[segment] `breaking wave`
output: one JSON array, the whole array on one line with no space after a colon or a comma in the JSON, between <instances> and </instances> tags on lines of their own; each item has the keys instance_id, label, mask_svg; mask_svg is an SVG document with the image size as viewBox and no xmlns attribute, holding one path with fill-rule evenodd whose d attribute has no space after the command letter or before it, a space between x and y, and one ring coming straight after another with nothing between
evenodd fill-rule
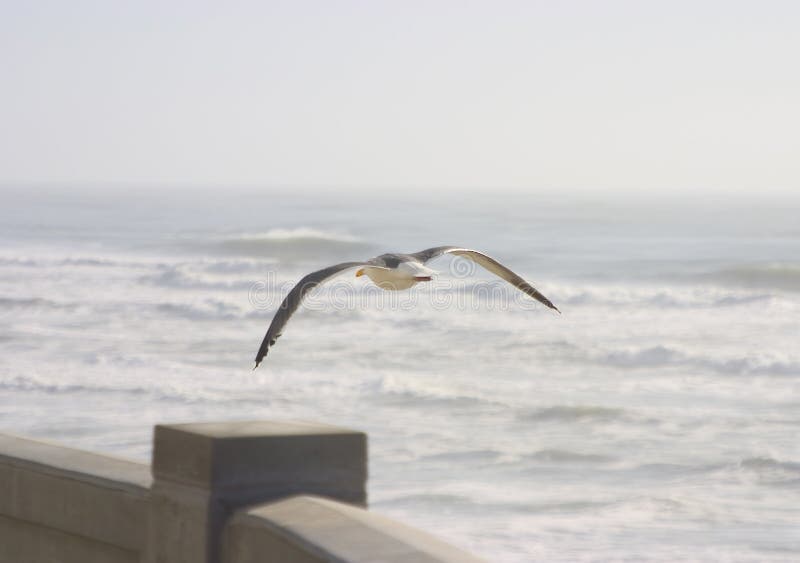
<instances>
[{"instance_id":1,"label":"breaking wave","mask_svg":"<svg viewBox=\"0 0 800 563\"><path fill-rule=\"evenodd\" d=\"M313 240L356 243L363 242L357 237L349 234L336 232L326 231L314 228L304 227L290 229L278 228L259 233L242 233L237 238L241 240L280 240L284 241L295 240Z\"/></svg>"},{"instance_id":2,"label":"breaking wave","mask_svg":"<svg viewBox=\"0 0 800 563\"><path fill-rule=\"evenodd\" d=\"M37 257L11 256L0 257L0 266L22 267L29 268L48 268L64 266L93 267L137 267L148 266L154 264L154 260L124 260L93 256L81 256L61 258L42 256Z\"/></svg>"},{"instance_id":3,"label":"breaking wave","mask_svg":"<svg viewBox=\"0 0 800 563\"><path fill-rule=\"evenodd\" d=\"M564 287L559 302L568 305L579 306L640 307L644 306L660 309L710 309L741 306L753 304L768 304L774 297L770 292L733 291L715 287L678 288L668 289L645 287L615 287L596 287L573 289Z\"/></svg>"},{"instance_id":4,"label":"breaking wave","mask_svg":"<svg viewBox=\"0 0 800 563\"><path fill-rule=\"evenodd\" d=\"M121 393L133 395L143 395L152 393L152 390L142 386L126 386L92 385L72 383L58 383L42 381L34 378L21 376L17 376L6 380L0 380L0 389L14 391L36 391L49 394L63 394L87 392L98 393Z\"/></svg>"},{"instance_id":5,"label":"breaking wave","mask_svg":"<svg viewBox=\"0 0 800 563\"><path fill-rule=\"evenodd\" d=\"M48 299L34 297L36 298L14 298L0 297L0 310L21 309L49 309L53 310L62 309L72 309L76 306L72 304L59 303Z\"/></svg>"},{"instance_id":6,"label":"breaking wave","mask_svg":"<svg viewBox=\"0 0 800 563\"><path fill-rule=\"evenodd\" d=\"M163 267L159 272L142 276L139 281L145 284L182 289L236 290L249 290L253 284L253 280L249 278L233 279L209 274L189 264L179 264Z\"/></svg>"},{"instance_id":7,"label":"breaking wave","mask_svg":"<svg viewBox=\"0 0 800 563\"><path fill-rule=\"evenodd\" d=\"M742 459L738 464L738 466L743 469L759 470L770 469L777 469L789 471L796 473L800 478L800 462L786 461L780 461L770 457L753 457Z\"/></svg>"},{"instance_id":8,"label":"breaking wave","mask_svg":"<svg viewBox=\"0 0 800 563\"><path fill-rule=\"evenodd\" d=\"M733 466L733 470L741 477L747 479L753 479L760 484L770 486L800 488L800 462L790 461L782 461L769 457L749 457L741 460Z\"/></svg>"},{"instance_id":9,"label":"breaking wave","mask_svg":"<svg viewBox=\"0 0 800 563\"><path fill-rule=\"evenodd\" d=\"M728 268L700 276L701 279L731 285L750 288L765 288L796 292L800 290L800 263L771 263L762 265L751 265Z\"/></svg>"},{"instance_id":10,"label":"breaking wave","mask_svg":"<svg viewBox=\"0 0 800 563\"><path fill-rule=\"evenodd\" d=\"M724 374L742 374L791 375L800 374L800 363L769 357L744 356L724 358L693 355L670 347L660 345L656 346L627 350L618 350L588 354L585 360L615 367L632 368L663 367L678 367L697 368Z\"/></svg>"},{"instance_id":11,"label":"breaking wave","mask_svg":"<svg viewBox=\"0 0 800 563\"><path fill-rule=\"evenodd\" d=\"M587 454L557 449L543 449L527 456L527 458L542 463L561 465L583 465L606 464L616 461L615 457L597 454Z\"/></svg>"},{"instance_id":12,"label":"breaking wave","mask_svg":"<svg viewBox=\"0 0 800 563\"><path fill-rule=\"evenodd\" d=\"M129 383L117 385L99 382L95 383L71 382L57 382L34 376L15 376L0 380L0 390L16 392L32 392L50 395L96 395L106 397L110 395L120 395L134 397L137 402L149 399L162 402L188 404L216 404L230 399L229 394L223 390L219 391L175 384L153 385L140 385ZM269 402L269 398L259 397L257 401L260 405ZM238 403L247 403L248 399L237 398Z\"/></svg>"},{"instance_id":13,"label":"breaking wave","mask_svg":"<svg viewBox=\"0 0 800 563\"><path fill-rule=\"evenodd\" d=\"M586 405L582 406L560 405L525 411L519 414L520 418L531 421L553 422L572 421L600 421L616 420L625 417L626 413L623 409Z\"/></svg>"},{"instance_id":14,"label":"breaking wave","mask_svg":"<svg viewBox=\"0 0 800 563\"><path fill-rule=\"evenodd\" d=\"M236 319L246 317L253 313L244 313L241 308L236 305L213 299L207 299L198 304L163 302L155 305L155 310L160 313L175 317L193 321L206 320L225 320Z\"/></svg>"},{"instance_id":15,"label":"breaking wave","mask_svg":"<svg viewBox=\"0 0 800 563\"><path fill-rule=\"evenodd\" d=\"M429 510L452 510L456 507L460 512L484 513L488 510L501 510L520 514L553 513L566 513L573 514L577 512L591 511L615 505L613 501L571 500L559 502L531 502L520 499L488 498L480 499L461 494L409 492L384 499L376 500L373 504L384 509L405 506L423 507Z\"/></svg>"},{"instance_id":16,"label":"breaking wave","mask_svg":"<svg viewBox=\"0 0 800 563\"><path fill-rule=\"evenodd\" d=\"M244 233L233 236L227 236L215 242L218 250L228 255L276 258L281 261L294 262L319 257L326 257L339 255L346 257L369 250L372 245L352 235L304 227L290 229L273 229L260 233Z\"/></svg>"},{"instance_id":17,"label":"breaking wave","mask_svg":"<svg viewBox=\"0 0 800 563\"><path fill-rule=\"evenodd\" d=\"M57 319L70 321L77 317L79 313L83 313L90 310L86 303L65 301L57 301L45 298L35 297L8 297L0 296L0 319L11 318L32 320L37 319L45 319L54 323ZM12 338L12 332L6 328L0 336L1 340L8 340Z\"/></svg>"},{"instance_id":18,"label":"breaking wave","mask_svg":"<svg viewBox=\"0 0 800 563\"><path fill-rule=\"evenodd\" d=\"M503 456L500 451L490 449L485 450L455 451L420 456L420 461L431 461L449 463L490 463L496 461Z\"/></svg>"},{"instance_id":19,"label":"breaking wave","mask_svg":"<svg viewBox=\"0 0 800 563\"><path fill-rule=\"evenodd\" d=\"M468 394L444 387L433 385L429 386L400 381L391 376L386 376L381 378L373 391L377 398L384 404L394 406L426 406L431 407L444 406L457 407L481 405L499 407L508 407L503 403L485 396Z\"/></svg>"}]
</instances>

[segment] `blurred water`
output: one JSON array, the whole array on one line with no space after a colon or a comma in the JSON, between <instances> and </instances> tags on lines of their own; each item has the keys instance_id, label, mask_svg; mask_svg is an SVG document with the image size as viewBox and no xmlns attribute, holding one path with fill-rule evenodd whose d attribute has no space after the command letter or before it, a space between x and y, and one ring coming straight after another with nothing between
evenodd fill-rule
<instances>
[{"instance_id":1,"label":"blurred water","mask_svg":"<svg viewBox=\"0 0 800 563\"><path fill-rule=\"evenodd\" d=\"M653 560L791 561L800 558L800 347L800 233L797 201L721 201L682 197L656 199L547 194L389 195L231 190L143 192L5 188L0 219L0 429L59 440L77 446L146 460L154 423L216 419L303 418L356 427L370 433L370 506L497 561ZM433 264L441 273L435 282L401 294L383 294L350 273L317 291L258 370L251 373L252 360L275 307L292 283L312 269L391 251L413 251L442 244L468 245L493 255L530 280L565 313L559 316L466 264L445 257Z\"/></svg>"}]
</instances>

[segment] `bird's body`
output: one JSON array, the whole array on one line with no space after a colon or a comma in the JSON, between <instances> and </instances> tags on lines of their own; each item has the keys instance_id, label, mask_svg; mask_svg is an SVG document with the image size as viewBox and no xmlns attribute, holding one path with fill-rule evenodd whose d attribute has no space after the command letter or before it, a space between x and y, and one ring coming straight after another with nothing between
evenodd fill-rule
<instances>
[{"instance_id":1,"label":"bird's body","mask_svg":"<svg viewBox=\"0 0 800 563\"><path fill-rule=\"evenodd\" d=\"M384 254L363 262L347 262L328 267L309 274L299 281L282 302L271 323L259 349L255 362L257 367L282 333L284 327L309 291L326 280L348 269L358 268L356 276L366 275L378 286L386 290L403 290L408 289L421 282L430 281L436 272L424 264L444 254L452 254L466 258L484 267L551 309L558 310L547 298L522 278L489 256L474 250L453 246L440 246L409 254Z\"/></svg>"},{"instance_id":2,"label":"bird's body","mask_svg":"<svg viewBox=\"0 0 800 563\"><path fill-rule=\"evenodd\" d=\"M366 265L357 272L356 276L365 275L381 288L387 290L402 290L407 289L423 281L431 281L432 277L436 272L427 267L412 255L390 254L384 254L369 261L371 265Z\"/></svg>"}]
</instances>

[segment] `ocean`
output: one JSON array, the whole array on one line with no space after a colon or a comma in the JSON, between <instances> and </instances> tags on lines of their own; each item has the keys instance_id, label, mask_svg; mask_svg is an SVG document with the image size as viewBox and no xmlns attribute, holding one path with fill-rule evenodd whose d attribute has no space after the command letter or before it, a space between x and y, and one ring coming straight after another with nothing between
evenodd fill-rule
<instances>
[{"instance_id":1,"label":"ocean","mask_svg":"<svg viewBox=\"0 0 800 563\"><path fill-rule=\"evenodd\" d=\"M565 561L799 561L800 555L800 201L797 197L583 192L388 192L235 188L141 188L122 185L90 188L5 186L0 194L0 431L56 440L77 447L148 461L153 424L225 419L305 419L356 428L369 433L370 508L423 529L496 562ZM260 368L251 372L256 351L280 299L305 273L331 264L391 252L409 252L448 243L487 252L530 281L562 310L559 316L466 261L445 257L431 263L437 279L402 293L377 292L367 278L348 273L319 288L295 316Z\"/></svg>"}]
</instances>

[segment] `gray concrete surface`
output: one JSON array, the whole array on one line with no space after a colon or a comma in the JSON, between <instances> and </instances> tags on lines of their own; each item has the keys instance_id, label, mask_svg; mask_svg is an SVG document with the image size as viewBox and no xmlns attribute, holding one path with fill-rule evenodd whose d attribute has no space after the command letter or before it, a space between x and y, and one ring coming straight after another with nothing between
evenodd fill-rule
<instances>
[{"instance_id":1,"label":"gray concrete surface","mask_svg":"<svg viewBox=\"0 0 800 563\"><path fill-rule=\"evenodd\" d=\"M146 539L150 486L149 469L147 465L14 436L0 434L0 562L14 563L56 561L137 561Z\"/></svg>"},{"instance_id":2,"label":"gray concrete surface","mask_svg":"<svg viewBox=\"0 0 800 563\"><path fill-rule=\"evenodd\" d=\"M153 474L156 481L181 484L214 491L230 499L237 497L249 502L279 498L295 492L313 493L355 504L366 504L367 454L365 433L327 425L304 422L282 422L252 421L247 422L199 423L156 426L155 431L153 461Z\"/></svg>"},{"instance_id":3,"label":"gray concrete surface","mask_svg":"<svg viewBox=\"0 0 800 563\"><path fill-rule=\"evenodd\" d=\"M470 562L479 560L429 535L362 509L366 505L367 441L363 433L331 426L302 422L237 422L161 425L155 428L152 466L20 437L0 434L0 563L317 563L323 561L342 563L437 563Z\"/></svg>"},{"instance_id":4,"label":"gray concrete surface","mask_svg":"<svg viewBox=\"0 0 800 563\"><path fill-rule=\"evenodd\" d=\"M148 559L152 563L220 563L220 537L227 519L236 509L300 493L318 494L345 502L364 505L366 501L367 457L366 434L333 426L301 422L278 422L253 421L242 422L160 425L155 428L153 460L154 482L151 507L151 548Z\"/></svg>"},{"instance_id":5,"label":"gray concrete surface","mask_svg":"<svg viewBox=\"0 0 800 563\"><path fill-rule=\"evenodd\" d=\"M109 544L92 540L86 537L69 533L17 519L0 516L0 562L5 563L140 563L140 553Z\"/></svg>"},{"instance_id":6,"label":"gray concrete surface","mask_svg":"<svg viewBox=\"0 0 800 563\"><path fill-rule=\"evenodd\" d=\"M237 513L225 530L224 543L224 559L226 563L319 563L328 562L371 563L476 563L483 560L443 542L431 535L359 508L316 497L298 496Z\"/></svg>"}]
</instances>

